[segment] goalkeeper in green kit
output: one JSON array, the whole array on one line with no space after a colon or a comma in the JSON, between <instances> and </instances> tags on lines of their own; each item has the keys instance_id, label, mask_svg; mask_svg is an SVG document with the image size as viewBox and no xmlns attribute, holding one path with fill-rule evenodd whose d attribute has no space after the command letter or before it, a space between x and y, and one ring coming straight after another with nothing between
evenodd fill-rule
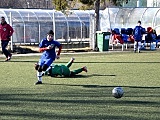
<instances>
[{"instance_id":1,"label":"goalkeeper in green kit","mask_svg":"<svg viewBox=\"0 0 160 120\"><path fill-rule=\"evenodd\" d=\"M83 71L87 72L87 67L85 66L81 68L71 71L69 68L71 66L75 59L74 58L70 58L72 59L65 65L61 64L52 64L46 71L43 75L47 75L53 77L61 76L62 77L71 77L76 75L77 74L81 73Z\"/></svg>"}]
</instances>

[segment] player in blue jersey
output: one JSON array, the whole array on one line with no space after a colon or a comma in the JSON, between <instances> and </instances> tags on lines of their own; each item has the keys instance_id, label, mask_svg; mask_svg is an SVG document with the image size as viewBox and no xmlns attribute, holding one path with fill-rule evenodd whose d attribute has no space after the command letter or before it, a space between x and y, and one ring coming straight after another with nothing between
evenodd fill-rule
<instances>
[{"instance_id":1,"label":"player in blue jersey","mask_svg":"<svg viewBox=\"0 0 160 120\"><path fill-rule=\"evenodd\" d=\"M138 25L134 28L133 32L134 42L134 51L135 53L137 49L138 51L138 53L140 53L141 43L143 34L141 33L143 33L143 29L141 25L141 21L138 21Z\"/></svg>"},{"instance_id":2,"label":"player in blue jersey","mask_svg":"<svg viewBox=\"0 0 160 120\"><path fill-rule=\"evenodd\" d=\"M47 34L47 38L42 39L42 40L39 45L39 51L42 52L43 52L40 58L38 63L35 67L35 68L37 71L37 76L38 80L35 84L35 85L40 84L42 84L42 75L47 69L54 61L57 57L58 60L60 58L61 48L62 50L62 45L57 41L53 40L54 33L51 29ZM59 48L57 54L55 48L57 47Z\"/></svg>"}]
</instances>

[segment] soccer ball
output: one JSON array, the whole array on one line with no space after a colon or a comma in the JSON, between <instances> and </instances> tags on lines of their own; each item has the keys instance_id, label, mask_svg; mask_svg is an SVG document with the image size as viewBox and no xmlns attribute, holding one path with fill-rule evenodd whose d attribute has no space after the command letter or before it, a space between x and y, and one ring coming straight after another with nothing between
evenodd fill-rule
<instances>
[{"instance_id":1,"label":"soccer ball","mask_svg":"<svg viewBox=\"0 0 160 120\"><path fill-rule=\"evenodd\" d=\"M122 88L123 87L115 87L112 91L112 93L113 97L117 98L121 98L123 96L124 92Z\"/></svg>"}]
</instances>

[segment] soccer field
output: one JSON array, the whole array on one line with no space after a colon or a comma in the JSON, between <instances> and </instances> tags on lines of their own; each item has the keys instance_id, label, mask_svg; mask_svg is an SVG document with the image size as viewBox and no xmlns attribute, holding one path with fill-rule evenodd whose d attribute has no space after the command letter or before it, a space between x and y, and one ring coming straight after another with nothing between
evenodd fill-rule
<instances>
[{"instance_id":1,"label":"soccer field","mask_svg":"<svg viewBox=\"0 0 160 120\"><path fill-rule=\"evenodd\" d=\"M56 60L55 63L64 64L68 62L72 56L76 59L70 69L73 70L87 65L88 71L87 73L83 72L75 77L71 78L52 78L48 76L43 77L43 85L33 85L37 81L36 72L34 69L34 64L39 60L39 56L13 56L13 59L9 62L3 62L4 58L0 57L0 120L45 120L49 119L54 120L56 119L60 120L66 119L98 120L116 120L114 119L123 120L160 120L160 51L142 51L142 53L124 52L109 52L99 53L69 54L62 54L60 60ZM112 89L120 85L124 91L124 96L118 100L112 96Z\"/></svg>"}]
</instances>

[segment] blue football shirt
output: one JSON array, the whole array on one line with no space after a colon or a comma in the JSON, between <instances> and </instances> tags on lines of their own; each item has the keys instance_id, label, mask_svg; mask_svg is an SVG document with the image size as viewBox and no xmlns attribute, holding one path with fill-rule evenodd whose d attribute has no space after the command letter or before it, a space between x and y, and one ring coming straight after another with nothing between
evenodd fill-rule
<instances>
[{"instance_id":1,"label":"blue football shirt","mask_svg":"<svg viewBox=\"0 0 160 120\"><path fill-rule=\"evenodd\" d=\"M47 38L46 38L42 39L42 40L39 45L40 48L49 47L47 46L51 45L54 47L52 49L46 50L43 52L42 57L48 59L55 59L56 55L56 50L55 50L57 46L59 48L61 45L59 42L54 40L48 41Z\"/></svg>"},{"instance_id":2,"label":"blue football shirt","mask_svg":"<svg viewBox=\"0 0 160 120\"><path fill-rule=\"evenodd\" d=\"M134 31L133 34L134 32L134 37L135 41L141 41L142 39L142 29L144 29L140 26L136 26L133 31Z\"/></svg>"}]
</instances>

